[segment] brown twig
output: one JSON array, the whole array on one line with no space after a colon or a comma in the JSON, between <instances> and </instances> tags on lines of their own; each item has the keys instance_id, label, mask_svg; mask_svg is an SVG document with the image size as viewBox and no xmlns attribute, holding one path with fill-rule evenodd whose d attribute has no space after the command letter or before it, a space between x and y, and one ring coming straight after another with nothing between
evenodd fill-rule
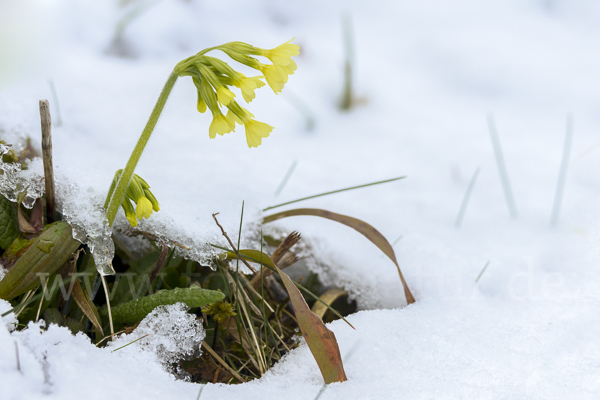
<instances>
[{"instance_id":1,"label":"brown twig","mask_svg":"<svg viewBox=\"0 0 600 400\"><path fill-rule=\"evenodd\" d=\"M50 223L57 220L56 211L55 192L55 188L53 171L52 152L51 123L51 119L48 100L40 100L39 105L41 121L42 139L42 150L45 181L46 204L47 216L47 222Z\"/></svg>"},{"instance_id":2,"label":"brown twig","mask_svg":"<svg viewBox=\"0 0 600 400\"><path fill-rule=\"evenodd\" d=\"M252 272L256 274L257 273L256 269L251 266L250 265L244 258L239 255L239 251L238 251L229 237L222 226L221 226L216 217L219 213L213 213L212 216L218 226L221 230L222 233L225 237L229 243L233 251L238 257Z\"/></svg>"},{"instance_id":3,"label":"brown twig","mask_svg":"<svg viewBox=\"0 0 600 400\"><path fill-rule=\"evenodd\" d=\"M155 278L165 265L169 251L169 249L165 244L161 243L162 249L156 264L153 270L152 271L150 278L150 284L152 284Z\"/></svg>"},{"instance_id":4,"label":"brown twig","mask_svg":"<svg viewBox=\"0 0 600 400\"><path fill-rule=\"evenodd\" d=\"M146 231L136 230L132 229L124 233L125 235L130 236L142 236L152 241L160 243L162 245L166 241L158 236ZM175 246L182 248L186 250L191 250L190 247L184 245L178 242L171 240L165 240Z\"/></svg>"}]
</instances>

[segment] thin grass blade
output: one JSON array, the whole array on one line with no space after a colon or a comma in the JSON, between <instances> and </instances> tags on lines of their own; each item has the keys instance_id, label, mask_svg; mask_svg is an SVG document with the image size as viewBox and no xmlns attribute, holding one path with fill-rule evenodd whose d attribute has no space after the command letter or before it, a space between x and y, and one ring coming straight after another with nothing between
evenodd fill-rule
<instances>
[{"instance_id":1,"label":"thin grass blade","mask_svg":"<svg viewBox=\"0 0 600 400\"><path fill-rule=\"evenodd\" d=\"M470 181L462 201L456 220L455 224L455 228L460 228L467 208L470 197L478 176L480 171L479 166L474 173Z\"/></svg>"},{"instance_id":2,"label":"thin grass blade","mask_svg":"<svg viewBox=\"0 0 600 400\"><path fill-rule=\"evenodd\" d=\"M294 200L276 205L268 207L261 211L265 211L283 206L306 200L319 197L351 190L362 188L375 185L391 182L406 178L406 176L399 177L370 183L351 187L345 188L323 193L310 196Z\"/></svg>"},{"instance_id":3,"label":"thin grass blade","mask_svg":"<svg viewBox=\"0 0 600 400\"><path fill-rule=\"evenodd\" d=\"M150 335L148 334L146 335L141 337L120 347L116 349L111 351L111 353L115 352L134 343Z\"/></svg>"}]
</instances>

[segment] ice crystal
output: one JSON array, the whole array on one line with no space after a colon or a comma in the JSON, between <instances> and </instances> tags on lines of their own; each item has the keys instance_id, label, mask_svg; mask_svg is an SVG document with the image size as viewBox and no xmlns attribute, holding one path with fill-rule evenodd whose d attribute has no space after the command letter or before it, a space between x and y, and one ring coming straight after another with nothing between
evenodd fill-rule
<instances>
[{"instance_id":1,"label":"ice crystal","mask_svg":"<svg viewBox=\"0 0 600 400\"><path fill-rule=\"evenodd\" d=\"M164 367L169 370L180 360L201 354L200 346L206 335L201 320L197 320L195 315L187 313L187 306L183 303L177 303L172 305L160 306L155 309L142 320L137 328L130 334L118 339L113 346L119 347L139 338L144 338L135 344L144 351L153 353Z\"/></svg>"},{"instance_id":2,"label":"ice crystal","mask_svg":"<svg viewBox=\"0 0 600 400\"><path fill-rule=\"evenodd\" d=\"M0 169L3 173L0 177L0 193L11 201L16 202L24 195L22 204L26 207L31 209L37 198L41 197L44 193L44 178L41 163L41 159L37 158L28 163L24 169L20 163L2 162L2 156L6 154L12 149L12 145L0 143Z\"/></svg>"}]
</instances>

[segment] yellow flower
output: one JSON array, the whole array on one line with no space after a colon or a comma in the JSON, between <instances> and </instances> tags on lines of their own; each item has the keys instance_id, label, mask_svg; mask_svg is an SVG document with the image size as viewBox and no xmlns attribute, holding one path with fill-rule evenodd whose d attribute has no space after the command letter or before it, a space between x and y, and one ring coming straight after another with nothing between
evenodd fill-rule
<instances>
[{"instance_id":1,"label":"yellow flower","mask_svg":"<svg viewBox=\"0 0 600 400\"><path fill-rule=\"evenodd\" d=\"M297 68L297 67L296 63L292 60L291 59L289 63L285 65L281 65L280 67L284 74L284 83L287 83L288 79L288 76L294 74L294 72Z\"/></svg>"},{"instance_id":2,"label":"yellow flower","mask_svg":"<svg viewBox=\"0 0 600 400\"><path fill-rule=\"evenodd\" d=\"M127 219L131 226L134 227L138 224L137 220L150 217L153 211L157 212L160 210L158 202L150 190L150 187L146 181L138 175L134 173L126 189L126 195L121 204ZM123 171L122 168L115 173L110 191L112 192ZM132 202L136 204L136 209L133 208ZM104 207L108 207L106 203Z\"/></svg>"},{"instance_id":3,"label":"yellow flower","mask_svg":"<svg viewBox=\"0 0 600 400\"><path fill-rule=\"evenodd\" d=\"M277 94L281 92L288 80L289 75L293 74L297 67L292 57L297 56L300 48L290 40L272 49L263 49L241 42L232 42L206 49L178 63L175 68L175 73L179 76L190 76L198 92L197 108L199 112L211 111L213 119L209 127L209 138L216 138L217 134L221 135L234 131L236 122L245 126L248 147L257 147L261 144L262 138L268 137L273 128L269 125L255 120L253 115L239 106L230 87L239 88L245 101L249 104L256 96L256 89L266 86L263 77L271 89ZM251 68L261 72L263 76L248 77L237 71L225 61L206 55L211 50L220 50L232 59ZM270 62L266 64L259 62L260 57L266 57ZM225 116L222 111L223 106L228 109Z\"/></svg>"},{"instance_id":4,"label":"yellow flower","mask_svg":"<svg viewBox=\"0 0 600 400\"><path fill-rule=\"evenodd\" d=\"M281 68L276 65L271 65L259 63L258 68L263 74L272 90L276 93L281 92L287 79L287 75L285 73Z\"/></svg>"},{"instance_id":5,"label":"yellow flower","mask_svg":"<svg viewBox=\"0 0 600 400\"><path fill-rule=\"evenodd\" d=\"M201 98L200 93L198 93L197 108L197 109L200 113L204 113L206 111L207 107L207 106L203 99Z\"/></svg>"},{"instance_id":6,"label":"yellow flower","mask_svg":"<svg viewBox=\"0 0 600 400\"><path fill-rule=\"evenodd\" d=\"M227 113L227 118L232 121L234 121L241 125L245 124L249 120L255 116L247 110L242 107L236 102L232 102L228 107L229 109Z\"/></svg>"},{"instance_id":7,"label":"yellow flower","mask_svg":"<svg viewBox=\"0 0 600 400\"><path fill-rule=\"evenodd\" d=\"M299 55L299 46L290 43L293 39L273 49L269 50L264 50L262 55L266 57L274 64L281 66L287 65L292 62L291 57Z\"/></svg>"},{"instance_id":8,"label":"yellow flower","mask_svg":"<svg viewBox=\"0 0 600 400\"><path fill-rule=\"evenodd\" d=\"M234 310L234 307L229 302L223 301L224 302L212 303L202 309L204 313L213 317L213 319L219 323L223 323L226 319L237 315Z\"/></svg>"},{"instance_id":9,"label":"yellow flower","mask_svg":"<svg viewBox=\"0 0 600 400\"><path fill-rule=\"evenodd\" d=\"M244 100L249 104L255 97L255 90L264 86L265 86L265 83L261 81L261 77L252 77L248 78L241 74L241 78L237 81L236 80L236 85L241 89Z\"/></svg>"},{"instance_id":10,"label":"yellow flower","mask_svg":"<svg viewBox=\"0 0 600 400\"><path fill-rule=\"evenodd\" d=\"M145 196L151 203L154 211L157 212L160 210L159 204L158 202L150 190L145 188L144 190Z\"/></svg>"},{"instance_id":11,"label":"yellow flower","mask_svg":"<svg viewBox=\"0 0 600 400\"><path fill-rule=\"evenodd\" d=\"M224 86L219 86L217 89L217 96L218 100L222 105L226 106L232 101L235 96L236 95Z\"/></svg>"},{"instance_id":12,"label":"yellow flower","mask_svg":"<svg viewBox=\"0 0 600 400\"><path fill-rule=\"evenodd\" d=\"M150 200L143 196L139 198L138 199L136 209L136 216L138 220L140 220L144 218L149 218L151 215L153 211L153 206Z\"/></svg>"},{"instance_id":13,"label":"yellow flower","mask_svg":"<svg viewBox=\"0 0 600 400\"><path fill-rule=\"evenodd\" d=\"M213 120L210 125L209 130L209 135L211 139L215 138L217 133L221 135L228 133L234 130L235 126L234 122L219 112L213 114Z\"/></svg>"},{"instance_id":14,"label":"yellow flower","mask_svg":"<svg viewBox=\"0 0 600 400\"><path fill-rule=\"evenodd\" d=\"M137 226L137 222L136 213L133 207L129 198L125 197L121 205L125 213L127 219L132 227L133 227Z\"/></svg>"},{"instance_id":15,"label":"yellow flower","mask_svg":"<svg viewBox=\"0 0 600 400\"><path fill-rule=\"evenodd\" d=\"M265 123L251 119L245 122L245 129L246 133L247 143L250 148L254 147L258 147L261 143L262 138L268 137L270 133L273 129L273 127Z\"/></svg>"}]
</instances>

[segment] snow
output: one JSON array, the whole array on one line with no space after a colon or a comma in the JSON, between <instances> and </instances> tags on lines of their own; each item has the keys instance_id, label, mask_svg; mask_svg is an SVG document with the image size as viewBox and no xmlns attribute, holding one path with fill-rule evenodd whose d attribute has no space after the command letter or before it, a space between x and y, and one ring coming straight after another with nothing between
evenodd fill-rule
<instances>
[{"instance_id":1,"label":"snow","mask_svg":"<svg viewBox=\"0 0 600 400\"><path fill-rule=\"evenodd\" d=\"M171 305L159 306L144 318L133 332L127 335L122 335L117 339L110 343L109 347L115 350L138 340L138 345L128 350L134 352L143 351L156 355L158 361L168 370L171 364L194 355L197 356L201 355L200 345L206 334L202 325L194 315L187 313L188 307L182 303L178 303ZM127 351L128 346L117 351Z\"/></svg>"},{"instance_id":2,"label":"snow","mask_svg":"<svg viewBox=\"0 0 600 400\"><path fill-rule=\"evenodd\" d=\"M0 77L0 138L17 142L28 136L39 147L38 99L48 98L55 123L58 117L48 81L53 81L59 101L62 126L53 127L53 147L59 202L73 214L90 216L103 201L115 171L123 167L173 65L203 48L238 39L268 49L295 37L302 50L296 71L278 97L264 87L247 109L275 129L258 149L248 149L242 130L212 140L208 139L209 116L197 113L194 86L185 79L179 79L136 172L148 181L162 208L139 228L164 235L192 248L190 256L201 260L213 254L207 243L225 244L210 214L215 213L232 238L237 236L241 207L244 200L244 247L257 246L256 229L262 208L313 194L407 174L401 181L301 202L296 206L322 208L366 220L392 241L403 235L394 248L403 273L418 302L406 308L395 266L359 234L335 223L311 217L293 217L270 225L301 232L319 260L310 267L322 273L325 282L347 288L362 311L348 317L357 331L338 321L329 325L338 338L349 381L327 387L320 399L377 398L594 398L600 389L599 298L600 181L598 151L600 63L598 52L600 6L591 0L371 2L201 1L166 0L155 3L123 32L125 57L116 57L111 46L117 21L126 13L113 2L32 1L0 4L0 33L13 32L8 48L0 39L0 52L11 51ZM21 332L9 333L0 323L0 398L121 398L195 398L201 386L175 379L139 342L113 353L54 325L44 331L34 325ZM201 398L315 398L323 383L304 343L257 381L234 386L206 384ZM356 107L345 113L337 108L343 82L342 15L350 17L354 41ZM574 137L559 226L549 227L568 114L573 117ZM486 122L490 114L495 120L519 216L509 217ZM461 228L453 225L470 178L481 167ZM296 159L298 165L279 197L273 193ZM315 120L315 129L306 131L305 107ZM14 343L18 343L21 372L17 371ZM121 212L116 227L124 230L125 220Z\"/></svg>"}]
</instances>

